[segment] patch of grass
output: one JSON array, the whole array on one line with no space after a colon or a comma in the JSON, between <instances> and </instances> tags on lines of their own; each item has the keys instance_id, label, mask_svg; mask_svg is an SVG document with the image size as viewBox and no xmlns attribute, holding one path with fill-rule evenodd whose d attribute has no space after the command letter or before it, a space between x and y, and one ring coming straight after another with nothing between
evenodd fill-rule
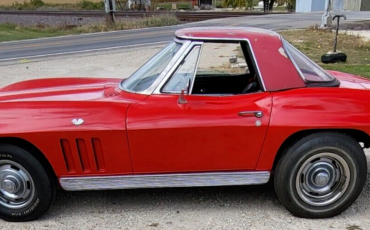
<instances>
[{"instance_id":1,"label":"patch of grass","mask_svg":"<svg viewBox=\"0 0 370 230\"><path fill-rule=\"evenodd\" d=\"M159 16L155 16L138 19L126 19L123 21L119 21L114 24L109 25L103 24L95 24L82 26L74 29L71 31L76 31L79 33L87 33L94 32L107 31L124 30L141 28L154 27L167 26L179 24L180 22L175 16L171 15L163 15Z\"/></svg>"},{"instance_id":2,"label":"patch of grass","mask_svg":"<svg viewBox=\"0 0 370 230\"><path fill-rule=\"evenodd\" d=\"M0 24L0 42L16 40L30 39L35 38L46 37L59 36L61 35L72 34L67 32L61 31L49 31L47 30L43 31L36 27L34 28L27 28L18 26L11 24Z\"/></svg>"},{"instance_id":3,"label":"patch of grass","mask_svg":"<svg viewBox=\"0 0 370 230\"><path fill-rule=\"evenodd\" d=\"M23 1L23 3L21 3L17 2L17 1L10 5L0 5L0 9L3 10L103 10L104 8L104 2L102 1L96 2L88 0L81 0L75 3L47 3L42 0L32 0L28 1Z\"/></svg>"},{"instance_id":4,"label":"patch of grass","mask_svg":"<svg viewBox=\"0 0 370 230\"><path fill-rule=\"evenodd\" d=\"M273 10L274 11L280 11L278 12L283 11L287 11L287 8L284 6L276 6L278 7L274 7Z\"/></svg>"},{"instance_id":5,"label":"patch of grass","mask_svg":"<svg viewBox=\"0 0 370 230\"><path fill-rule=\"evenodd\" d=\"M223 8L223 0L219 1L221 0L216 0L216 8Z\"/></svg>"},{"instance_id":6,"label":"patch of grass","mask_svg":"<svg viewBox=\"0 0 370 230\"><path fill-rule=\"evenodd\" d=\"M351 65L333 64L329 65L331 66L324 65L323 68L325 68L329 70L333 70L342 72L349 73L356 75L362 76L363 77L370 78L370 65Z\"/></svg>"},{"instance_id":7,"label":"patch of grass","mask_svg":"<svg viewBox=\"0 0 370 230\"><path fill-rule=\"evenodd\" d=\"M364 41L361 37L344 34L339 34L338 39L338 50L339 50L347 54L348 58L346 63L328 64L323 64L321 61L321 56L329 51L333 50L335 32L325 30L321 30L313 27L306 30L289 30L280 32L286 40L291 43L314 61L321 65L324 69L341 71L365 77L370 78L370 42Z\"/></svg>"},{"instance_id":8,"label":"patch of grass","mask_svg":"<svg viewBox=\"0 0 370 230\"><path fill-rule=\"evenodd\" d=\"M124 30L140 28L155 27L175 25L180 23L178 19L171 15L162 15L160 16L156 16L144 18L136 19L126 19L122 21L118 21L114 24L108 25L101 23L88 25L78 26L63 25L59 26L43 26L45 25L29 26L25 27L12 24L0 24L0 42L18 40L46 37L51 37L65 35L86 33L99 32L120 30Z\"/></svg>"},{"instance_id":9,"label":"patch of grass","mask_svg":"<svg viewBox=\"0 0 370 230\"><path fill-rule=\"evenodd\" d=\"M163 2L155 4L155 8L160 7L166 10L172 10L172 4L175 3L176 3L177 7L177 9L190 10L192 7L189 1L185 2L181 2L179 1L177 2Z\"/></svg>"},{"instance_id":10,"label":"patch of grass","mask_svg":"<svg viewBox=\"0 0 370 230\"><path fill-rule=\"evenodd\" d=\"M85 10L99 10L104 9L105 5L104 7L104 3L103 1L99 2L95 2L87 0L82 0L78 2L77 3L77 7Z\"/></svg>"}]
</instances>

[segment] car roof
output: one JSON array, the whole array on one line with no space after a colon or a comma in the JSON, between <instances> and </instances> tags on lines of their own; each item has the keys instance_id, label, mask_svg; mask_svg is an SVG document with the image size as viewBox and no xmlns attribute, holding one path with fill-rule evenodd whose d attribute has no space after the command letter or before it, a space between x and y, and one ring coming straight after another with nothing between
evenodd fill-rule
<instances>
[{"instance_id":1,"label":"car roof","mask_svg":"<svg viewBox=\"0 0 370 230\"><path fill-rule=\"evenodd\" d=\"M270 39L277 40L281 40L281 36L277 33L273 31L264 29L249 27L195 27L191 28L187 28L178 30L175 32L175 36L180 39L201 40L243 40L247 39L250 40L254 39L270 37Z\"/></svg>"},{"instance_id":2,"label":"car roof","mask_svg":"<svg viewBox=\"0 0 370 230\"><path fill-rule=\"evenodd\" d=\"M274 31L256 28L246 27L195 27L193 28L189 28L181 29L175 32L176 38L179 39L199 41L218 41L222 40L227 41L238 41L247 40L251 49L260 77L263 81L264 88L268 91L273 91L294 88L299 88L306 87L306 85L293 63L287 55L283 46L282 37Z\"/></svg>"}]
</instances>

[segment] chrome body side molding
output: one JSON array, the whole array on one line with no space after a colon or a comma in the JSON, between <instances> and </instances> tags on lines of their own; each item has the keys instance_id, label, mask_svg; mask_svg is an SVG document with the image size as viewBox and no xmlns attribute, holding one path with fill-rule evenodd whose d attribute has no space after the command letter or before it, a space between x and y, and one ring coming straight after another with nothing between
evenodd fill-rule
<instances>
[{"instance_id":1,"label":"chrome body side molding","mask_svg":"<svg viewBox=\"0 0 370 230\"><path fill-rule=\"evenodd\" d=\"M147 188L174 187L192 187L215 186L244 185L248 185L263 184L268 182L270 177L270 171L255 171L253 172L229 172L207 173L170 174L139 175L117 176L105 176L83 177L64 177L60 178L61 187L65 190L70 191L95 190L122 189Z\"/></svg>"}]
</instances>

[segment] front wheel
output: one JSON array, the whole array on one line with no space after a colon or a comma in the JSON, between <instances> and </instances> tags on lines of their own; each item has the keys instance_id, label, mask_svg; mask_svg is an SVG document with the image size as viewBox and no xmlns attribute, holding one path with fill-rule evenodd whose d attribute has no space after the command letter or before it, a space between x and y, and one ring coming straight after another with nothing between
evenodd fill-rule
<instances>
[{"instance_id":1,"label":"front wheel","mask_svg":"<svg viewBox=\"0 0 370 230\"><path fill-rule=\"evenodd\" d=\"M49 208L55 196L55 183L45 170L42 165L35 157L25 150L14 145L0 144L0 218L9 221L13 221L15 222L35 220L44 214Z\"/></svg>"},{"instance_id":2,"label":"front wheel","mask_svg":"<svg viewBox=\"0 0 370 230\"><path fill-rule=\"evenodd\" d=\"M350 137L343 134L326 132L309 135L297 142L287 149L282 157L277 164L275 174L275 190L280 201L290 212L299 217L312 218L325 218L334 216L339 214L348 208L357 198L361 192L366 181L367 171L367 167L366 158L363 151L358 143Z\"/></svg>"}]
</instances>

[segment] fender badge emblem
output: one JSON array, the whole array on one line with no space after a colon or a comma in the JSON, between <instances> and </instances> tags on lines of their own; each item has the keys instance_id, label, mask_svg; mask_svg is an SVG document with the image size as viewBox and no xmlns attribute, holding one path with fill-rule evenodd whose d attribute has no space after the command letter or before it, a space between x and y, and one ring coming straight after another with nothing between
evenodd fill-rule
<instances>
[{"instance_id":1,"label":"fender badge emblem","mask_svg":"<svg viewBox=\"0 0 370 230\"><path fill-rule=\"evenodd\" d=\"M73 119L72 118L72 122L71 120L72 124L73 124L77 126L78 126L84 123L84 120L80 118L76 119L77 118Z\"/></svg>"}]
</instances>

